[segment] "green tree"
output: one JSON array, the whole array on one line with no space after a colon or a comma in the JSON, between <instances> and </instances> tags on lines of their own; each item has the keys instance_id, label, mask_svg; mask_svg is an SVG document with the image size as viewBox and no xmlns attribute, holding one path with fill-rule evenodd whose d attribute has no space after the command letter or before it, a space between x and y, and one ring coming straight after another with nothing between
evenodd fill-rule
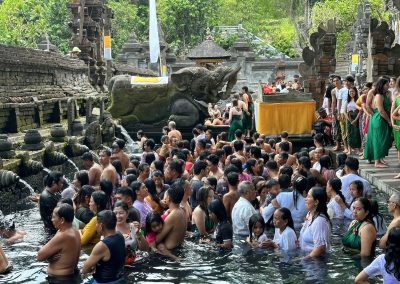
<instances>
[{"instance_id":1,"label":"green tree","mask_svg":"<svg viewBox=\"0 0 400 284\"><path fill-rule=\"evenodd\" d=\"M207 28L215 25L217 19L219 6L217 0L163 0L158 3L159 20L160 19L165 34L166 40L179 53L185 52L187 51L202 40L206 32Z\"/></svg>"}]
</instances>

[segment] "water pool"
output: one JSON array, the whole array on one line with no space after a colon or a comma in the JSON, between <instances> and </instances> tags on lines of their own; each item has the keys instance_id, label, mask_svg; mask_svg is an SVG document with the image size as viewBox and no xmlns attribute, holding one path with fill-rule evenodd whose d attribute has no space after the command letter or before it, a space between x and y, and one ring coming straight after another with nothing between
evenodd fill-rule
<instances>
[{"instance_id":1,"label":"water pool","mask_svg":"<svg viewBox=\"0 0 400 284\"><path fill-rule=\"evenodd\" d=\"M343 224L333 223L332 250L328 256L318 261L312 260L308 261L300 260L298 251L290 255L276 253L270 250L264 250L258 249L252 250L240 243L236 245L232 253L225 255L220 254L210 245L199 245L190 240L186 241L183 247L178 253L182 258L182 262L176 263L164 258L153 256L145 259L132 268L126 269L126 277L127 283L336 283L353 283L355 277L362 268L359 258L343 252L341 248L341 236L347 227ZM10 246L5 246L5 252L14 266L14 271L0 279L0 283L46 283L46 263L36 261L36 252L46 241L48 237L44 231L37 206L15 213L16 227L26 230L28 234L23 241ZM388 222L392 218L388 215L386 206L387 196L382 193L377 193L376 198L379 203L381 211ZM81 268L86 255L82 255L78 268ZM81 283L89 283L91 277L87 277ZM375 279L372 283L382 283L382 279ZM377 255L382 252L378 248Z\"/></svg>"}]
</instances>

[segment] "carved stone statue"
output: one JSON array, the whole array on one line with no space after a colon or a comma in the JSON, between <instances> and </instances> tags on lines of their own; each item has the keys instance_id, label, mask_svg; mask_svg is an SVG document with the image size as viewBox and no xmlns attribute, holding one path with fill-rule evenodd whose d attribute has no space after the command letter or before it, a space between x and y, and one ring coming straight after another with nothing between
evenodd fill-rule
<instances>
[{"instance_id":1,"label":"carved stone statue","mask_svg":"<svg viewBox=\"0 0 400 284\"><path fill-rule=\"evenodd\" d=\"M110 146L111 144L115 139L115 125L113 120L112 117L106 116L108 117L105 117L104 121L101 126L101 131L103 144Z\"/></svg>"},{"instance_id":2,"label":"carved stone statue","mask_svg":"<svg viewBox=\"0 0 400 284\"><path fill-rule=\"evenodd\" d=\"M100 125L98 121L94 121L89 124L89 125L86 130L84 143L92 150L98 149L102 143L102 133Z\"/></svg>"},{"instance_id":3,"label":"carved stone statue","mask_svg":"<svg viewBox=\"0 0 400 284\"><path fill-rule=\"evenodd\" d=\"M221 66L212 71L202 67L188 67L171 74L168 84L160 85L151 84L137 85L131 85L131 76L123 75L116 76L111 79L109 85L109 89L112 101L109 110L113 117L121 120L121 124L125 126L134 125L140 123L147 125L163 124L170 120L175 121L178 127L192 127L207 116L207 111L208 103L216 103L220 100L224 100L229 98L232 89L236 83L237 77L240 67L229 67ZM222 90L226 85L226 91Z\"/></svg>"}]
</instances>

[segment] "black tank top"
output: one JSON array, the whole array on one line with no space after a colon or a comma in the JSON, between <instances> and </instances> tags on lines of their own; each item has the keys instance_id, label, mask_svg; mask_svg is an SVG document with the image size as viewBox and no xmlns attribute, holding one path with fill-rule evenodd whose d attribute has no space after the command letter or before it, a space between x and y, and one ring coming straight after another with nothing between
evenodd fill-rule
<instances>
[{"instance_id":1,"label":"black tank top","mask_svg":"<svg viewBox=\"0 0 400 284\"><path fill-rule=\"evenodd\" d=\"M97 265L96 270L93 276L96 281L101 283L105 283L115 281L123 277L125 256L125 242L124 237L119 233L114 234L116 235L109 236L103 239L102 241L108 248L110 252L110 259L107 261L100 260Z\"/></svg>"}]
</instances>

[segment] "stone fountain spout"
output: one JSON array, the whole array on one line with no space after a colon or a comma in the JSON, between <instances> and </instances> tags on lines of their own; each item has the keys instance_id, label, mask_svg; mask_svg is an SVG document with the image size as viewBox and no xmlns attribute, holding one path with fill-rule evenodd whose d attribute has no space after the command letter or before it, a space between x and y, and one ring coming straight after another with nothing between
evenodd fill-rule
<instances>
[{"instance_id":1,"label":"stone fountain spout","mask_svg":"<svg viewBox=\"0 0 400 284\"><path fill-rule=\"evenodd\" d=\"M68 140L67 144L64 150L65 154L69 157L78 157L82 155L84 153L89 151L90 149L86 146L79 143L77 137L73 136L71 137L69 137Z\"/></svg>"},{"instance_id":2,"label":"stone fountain spout","mask_svg":"<svg viewBox=\"0 0 400 284\"><path fill-rule=\"evenodd\" d=\"M44 165L47 167L55 166L64 164L68 159L68 157L64 154L56 151L55 147L53 142L47 142L45 145L45 151L43 159Z\"/></svg>"},{"instance_id":3,"label":"stone fountain spout","mask_svg":"<svg viewBox=\"0 0 400 284\"><path fill-rule=\"evenodd\" d=\"M44 168L43 164L40 162L31 159L28 153L24 153L17 156L21 159L21 162L19 168L19 172L23 177L31 175L35 175L41 172Z\"/></svg>"},{"instance_id":4,"label":"stone fountain spout","mask_svg":"<svg viewBox=\"0 0 400 284\"><path fill-rule=\"evenodd\" d=\"M18 175L13 172L5 170L0 170L0 189L8 188L15 184L19 182L20 178Z\"/></svg>"}]
</instances>

